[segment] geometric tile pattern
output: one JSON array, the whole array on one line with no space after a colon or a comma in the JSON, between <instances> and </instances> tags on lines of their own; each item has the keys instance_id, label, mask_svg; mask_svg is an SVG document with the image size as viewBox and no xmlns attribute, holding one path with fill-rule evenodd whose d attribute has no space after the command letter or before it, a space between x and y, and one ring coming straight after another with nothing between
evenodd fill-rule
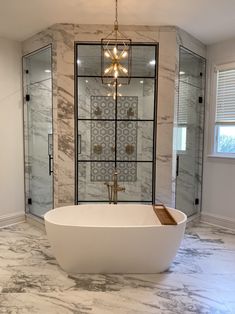
<instances>
[{"instance_id":1,"label":"geometric tile pattern","mask_svg":"<svg viewBox=\"0 0 235 314\"><path fill-rule=\"evenodd\" d=\"M90 151L91 160L105 160L105 162L91 162L91 181L111 181L113 173L113 163L109 163L108 161L115 161L115 149L114 145L115 141L115 121L94 121L97 119L115 119L115 100L109 96L91 96L91 119L95 119L91 122L91 141L91 153ZM130 162L137 159L137 122L135 121L138 117L138 97L134 96L119 96L117 106L117 119L127 119L127 121L117 121L117 160L127 161L124 163L119 163L119 181L128 182L135 182L137 179L137 166L135 162Z\"/></svg>"}]
</instances>

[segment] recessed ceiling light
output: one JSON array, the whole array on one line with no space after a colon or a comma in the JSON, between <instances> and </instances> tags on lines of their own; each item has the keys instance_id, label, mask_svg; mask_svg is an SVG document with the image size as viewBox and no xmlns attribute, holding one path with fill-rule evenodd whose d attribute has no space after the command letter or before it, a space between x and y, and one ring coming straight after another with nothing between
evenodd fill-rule
<instances>
[{"instance_id":1,"label":"recessed ceiling light","mask_svg":"<svg viewBox=\"0 0 235 314\"><path fill-rule=\"evenodd\" d=\"M85 80L86 83L88 83L88 80Z\"/></svg>"},{"instance_id":2,"label":"recessed ceiling light","mask_svg":"<svg viewBox=\"0 0 235 314\"><path fill-rule=\"evenodd\" d=\"M50 73L51 73L51 70L49 69L45 69L45 71L43 72Z\"/></svg>"},{"instance_id":3,"label":"recessed ceiling light","mask_svg":"<svg viewBox=\"0 0 235 314\"><path fill-rule=\"evenodd\" d=\"M152 60L148 63L151 65L155 65L156 63L156 61L154 60Z\"/></svg>"},{"instance_id":4,"label":"recessed ceiling light","mask_svg":"<svg viewBox=\"0 0 235 314\"><path fill-rule=\"evenodd\" d=\"M180 75L184 75L186 73L184 71L180 71L179 73Z\"/></svg>"},{"instance_id":5,"label":"recessed ceiling light","mask_svg":"<svg viewBox=\"0 0 235 314\"><path fill-rule=\"evenodd\" d=\"M143 84L145 82L142 80L141 79L140 84Z\"/></svg>"}]
</instances>

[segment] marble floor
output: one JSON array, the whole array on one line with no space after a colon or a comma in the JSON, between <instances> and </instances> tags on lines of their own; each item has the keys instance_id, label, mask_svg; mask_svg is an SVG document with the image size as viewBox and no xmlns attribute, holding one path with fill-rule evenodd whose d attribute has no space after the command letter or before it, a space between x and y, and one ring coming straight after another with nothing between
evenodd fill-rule
<instances>
[{"instance_id":1,"label":"marble floor","mask_svg":"<svg viewBox=\"0 0 235 314\"><path fill-rule=\"evenodd\" d=\"M93 313L98 314L115 313L119 314L162 313L166 314L203 313L235 313L235 232L228 230L200 223L194 225L187 229L185 237L180 249L170 269L166 273L151 275L69 275L61 270L53 256L45 234L40 230L26 223L0 229L0 313L25 314L25 313L62 314L68 313L85 314Z\"/></svg>"}]
</instances>

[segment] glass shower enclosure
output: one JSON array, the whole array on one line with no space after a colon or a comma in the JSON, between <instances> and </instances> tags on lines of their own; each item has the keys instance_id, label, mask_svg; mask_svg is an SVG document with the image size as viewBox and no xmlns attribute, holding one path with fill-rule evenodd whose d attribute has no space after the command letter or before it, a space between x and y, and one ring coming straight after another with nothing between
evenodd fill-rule
<instances>
[{"instance_id":1,"label":"glass shower enclosure","mask_svg":"<svg viewBox=\"0 0 235 314\"><path fill-rule=\"evenodd\" d=\"M52 111L52 86L51 63L51 46L49 46L23 57L24 101L24 129L25 163L25 184L26 206L26 212L42 218L46 212L53 207L53 156Z\"/></svg>"},{"instance_id":2,"label":"glass shower enclosure","mask_svg":"<svg viewBox=\"0 0 235 314\"><path fill-rule=\"evenodd\" d=\"M182 47L180 49L179 87L179 92L177 120L177 129L176 150L177 154L176 185L176 208L183 211L189 216L193 215L199 211L201 207L202 172L203 154L203 142L204 120L204 110L205 104L204 100L205 88L205 59Z\"/></svg>"},{"instance_id":3,"label":"glass shower enclosure","mask_svg":"<svg viewBox=\"0 0 235 314\"><path fill-rule=\"evenodd\" d=\"M115 167L118 173L118 183L125 188L125 192L120 192L118 196L118 202L134 202L153 203L155 196L155 153L156 131L155 125L156 119L156 92L158 45L148 45L132 44L132 69L130 85L123 85L121 81L116 81L116 85L103 85L101 79L101 44L89 43L77 43L76 48L76 117L77 146L76 153L76 203L95 202L108 202L108 195L107 188L104 183L112 181Z\"/></svg>"}]
</instances>

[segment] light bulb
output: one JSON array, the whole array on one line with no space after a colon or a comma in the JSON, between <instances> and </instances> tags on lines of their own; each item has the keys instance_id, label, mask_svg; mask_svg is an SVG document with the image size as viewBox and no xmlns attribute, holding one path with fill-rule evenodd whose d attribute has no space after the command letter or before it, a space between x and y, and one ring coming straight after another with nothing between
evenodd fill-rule
<instances>
[{"instance_id":1,"label":"light bulb","mask_svg":"<svg viewBox=\"0 0 235 314\"><path fill-rule=\"evenodd\" d=\"M108 58L110 57L110 53L109 55L108 51L105 51L104 55Z\"/></svg>"},{"instance_id":2,"label":"light bulb","mask_svg":"<svg viewBox=\"0 0 235 314\"><path fill-rule=\"evenodd\" d=\"M122 58L128 57L126 56L128 55L127 51L123 51L121 55Z\"/></svg>"},{"instance_id":3,"label":"light bulb","mask_svg":"<svg viewBox=\"0 0 235 314\"><path fill-rule=\"evenodd\" d=\"M116 59L117 57L117 50L116 45L113 49L113 52Z\"/></svg>"},{"instance_id":4,"label":"light bulb","mask_svg":"<svg viewBox=\"0 0 235 314\"><path fill-rule=\"evenodd\" d=\"M112 70L113 66L111 64L111 66L105 69L104 72L106 74L110 72Z\"/></svg>"},{"instance_id":5,"label":"light bulb","mask_svg":"<svg viewBox=\"0 0 235 314\"><path fill-rule=\"evenodd\" d=\"M114 77L117 78L118 76L118 71L114 71Z\"/></svg>"},{"instance_id":6,"label":"light bulb","mask_svg":"<svg viewBox=\"0 0 235 314\"><path fill-rule=\"evenodd\" d=\"M124 67L120 65L119 66L120 70L126 74L128 73L128 70Z\"/></svg>"}]
</instances>

